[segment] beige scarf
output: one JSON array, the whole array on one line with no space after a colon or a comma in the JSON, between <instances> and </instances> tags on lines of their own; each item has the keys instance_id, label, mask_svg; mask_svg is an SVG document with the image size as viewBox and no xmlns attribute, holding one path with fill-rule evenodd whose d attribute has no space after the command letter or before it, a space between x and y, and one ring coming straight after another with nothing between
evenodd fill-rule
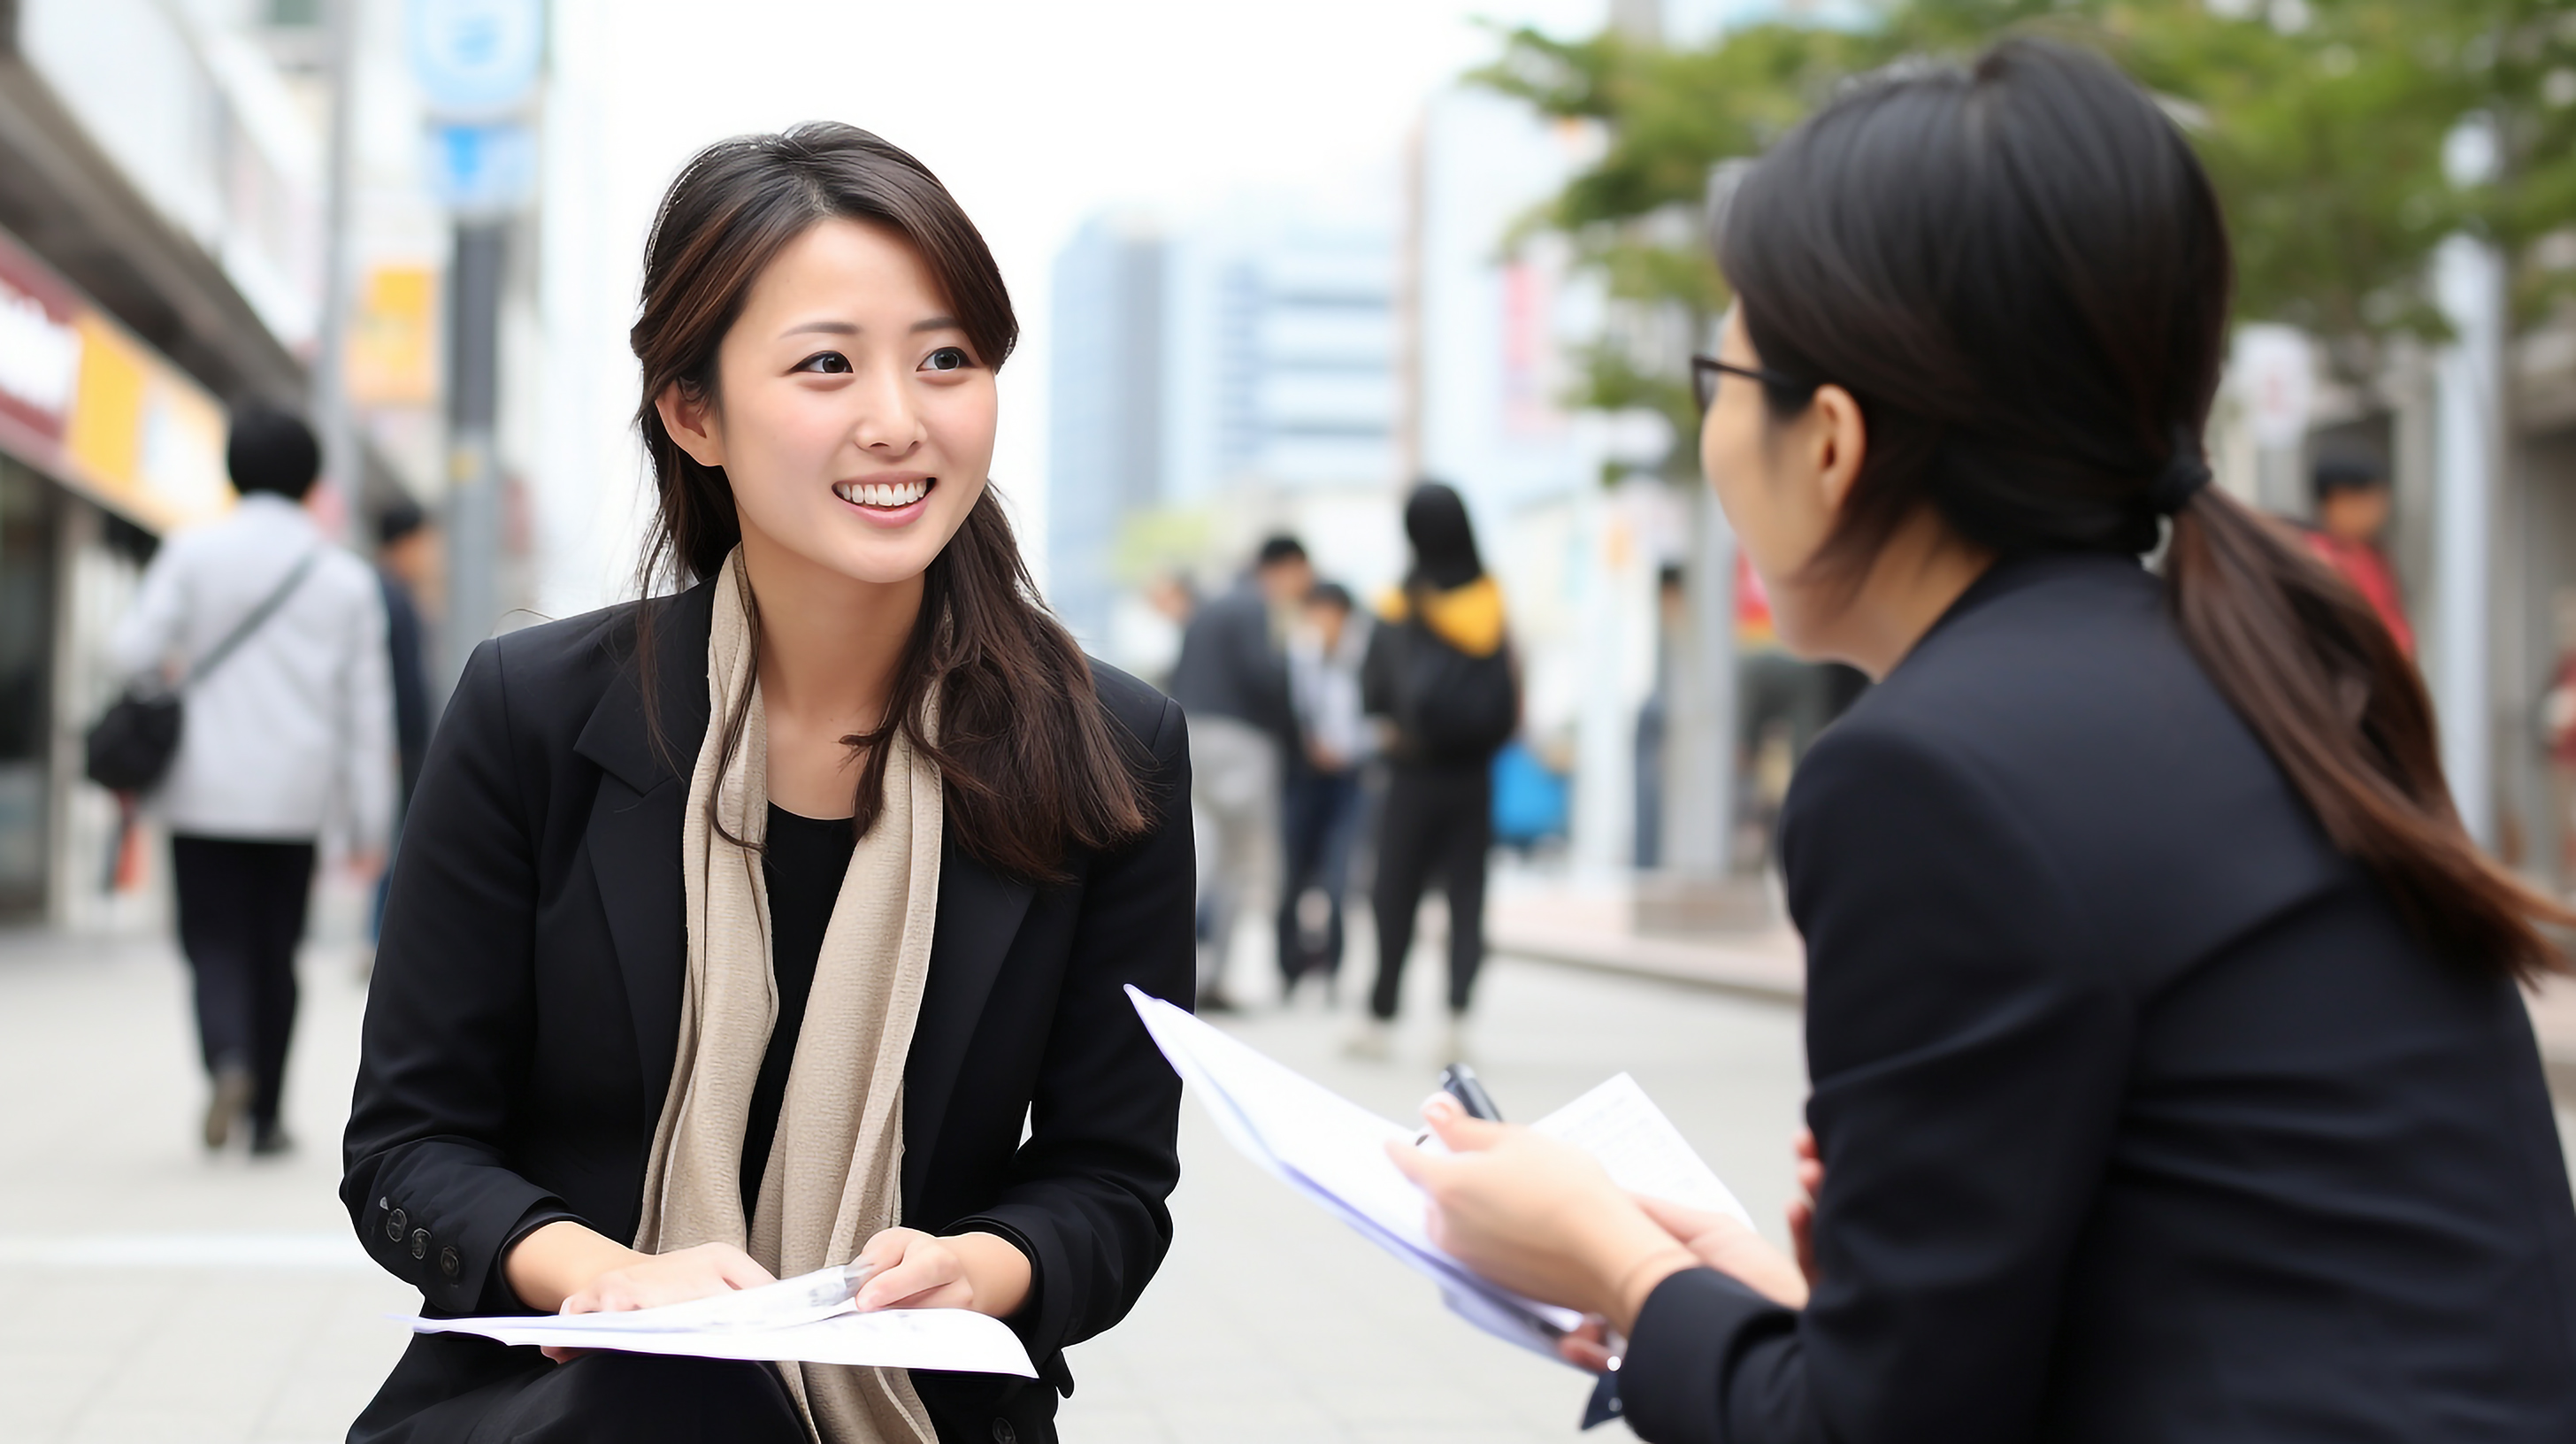
<instances>
[{"instance_id":1,"label":"beige scarf","mask_svg":"<svg viewBox=\"0 0 2576 1444\"><path fill-rule=\"evenodd\" d=\"M737 550L718 576L708 658L711 721L694 767L682 830L687 957L677 1056L651 1151L635 1248L652 1254L716 1241L736 1244L781 1278L849 1261L875 1233L899 1221L903 1075L924 986L937 906L944 800L936 770L897 733L890 741L883 811L857 846L828 922L753 1220L744 1219L738 1182L750 1101L778 1010L765 883L759 853L767 817L765 715L753 674L748 585ZM936 1444L929 1418L903 1370L791 1363L778 1366L821 1444ZM726 720L747 703L736 753L718 774ZM710 798L725 829L751 846L737 846L709 825Z\"/></svg>"}]
</instances>

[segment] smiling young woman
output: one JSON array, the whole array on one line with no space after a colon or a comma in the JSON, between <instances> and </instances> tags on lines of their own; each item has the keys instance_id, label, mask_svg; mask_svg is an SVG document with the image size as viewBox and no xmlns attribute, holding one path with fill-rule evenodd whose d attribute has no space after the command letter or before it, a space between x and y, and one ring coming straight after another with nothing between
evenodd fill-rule
<instances>
[{"instance_id":1,"label":"smiling young woman","mask_svg":"<svg viewBox=\"0 0 2576 1444\"><path fill-rule=\"evenodd\" d=\"M1066 1347L1117 1322L1168 1248L1178 1087L1125 1000L1124 985L1187 1001L1194 960L1186 737L1178 708L1134 679L1089 662L1039 604L988 478L997 416L995 376L1017 337L1007 293L982 239L939 183L907 154L860 130L825 124L711 146L672 185L650 236L635 346L659 506L639 574L650 600L500 637L477 648L429 755L393 880L367 1021L342 1194L371 1253L442 1313L621 1309L673 1303L855 1259L877 1265L859 1305L976 1308L1018 1330L1045 1380L597 1355L557 1361L461 1335L420 1335L351 1434L359 1440L1049 1440Z\"/></svg>"}]
</instances>

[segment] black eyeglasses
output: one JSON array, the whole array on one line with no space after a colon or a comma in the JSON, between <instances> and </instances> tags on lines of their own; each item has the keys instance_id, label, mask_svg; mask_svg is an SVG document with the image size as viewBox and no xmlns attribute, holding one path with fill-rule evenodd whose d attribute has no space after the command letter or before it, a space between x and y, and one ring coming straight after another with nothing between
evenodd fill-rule
<instances>
[{"instance_id":1,"label":"black eyeglasses","mask_svg":"<svg viewBox=\"0 0 2576 1444\"><path fill-rule=\"evenodd\" d=\"M1767 368L1741 366L1704 355L1695 355L1690 358L1693 392L1700 410L1704 415L1713 405L1720 375L1732 375L1803 395L1815 391L1817 383L1807 382Z\"/></svg>"}]
</instances>

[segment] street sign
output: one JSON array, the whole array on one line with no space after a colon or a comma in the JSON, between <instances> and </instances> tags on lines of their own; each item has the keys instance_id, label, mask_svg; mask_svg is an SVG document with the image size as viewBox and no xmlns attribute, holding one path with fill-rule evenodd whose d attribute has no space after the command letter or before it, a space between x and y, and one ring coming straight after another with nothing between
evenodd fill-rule
<instances>
[{"instance_id":1,"label":"street sign","mask_svg":"<svg viewBox=\"0 0 2576 1444\"><path fill-rule=\"evenodd\" d=\"M412 68L432 114L442 121L493 120L524 107L533 94L544 54L544 0L409 0L407 38Z\"/></svg>"},{"instance_id":2,"label":"street sign","mask_svg":"<svg viewBox=\"0 0 2576 1444\"><path fill-rule=\"evenodd\" d=\"M454 124L433 126L429 134L429 174L432 190L449 210L465 217L495 218L522 207L533 196L537 174L536 144L530 127L516 121L491 124Z\"/></svg>"}]
</instances>

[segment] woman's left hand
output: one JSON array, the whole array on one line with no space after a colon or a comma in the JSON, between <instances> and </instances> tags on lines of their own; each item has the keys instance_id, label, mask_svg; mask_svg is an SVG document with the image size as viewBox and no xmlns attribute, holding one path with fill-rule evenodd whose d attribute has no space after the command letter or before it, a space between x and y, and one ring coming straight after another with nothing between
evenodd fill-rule
<instances>
[{"instance_id":1,"label":"woman's left hand","mask_svg":"<svg viewBox=\"0 0 2576 1444\"><path fill-rule=\"evenodd\" d=\"M1027 1299L1032 1277L1028 1261L1015 1245L998 1235L978 1232L943 1238L908 1228L890 1228L875 1235L861 1251L857 1261L877 1266L854 1300L861 1311L894 1308L962 1308L1006 1318Z\"/></svg>"},{"instance_id":2,"label":"woman's left hand","mask_svg":"<svg viewBox=\"0 0 2576 1444\"><path fill-rule=\"evenodd\" d=\"M1699 1261L1608 1176L1594 1159L1569 1145L1522 1128L1471 1119L1444 1093L1424 1104L1423 1113L1451 1155L1391 1142L1388 1151L1396 1166L1431 1196L1428 1230L1433 1242L1492 1281L1532 1298L1602 1315L1624 1333L1656 1282Z\"/></svg>"}]
</instances>

